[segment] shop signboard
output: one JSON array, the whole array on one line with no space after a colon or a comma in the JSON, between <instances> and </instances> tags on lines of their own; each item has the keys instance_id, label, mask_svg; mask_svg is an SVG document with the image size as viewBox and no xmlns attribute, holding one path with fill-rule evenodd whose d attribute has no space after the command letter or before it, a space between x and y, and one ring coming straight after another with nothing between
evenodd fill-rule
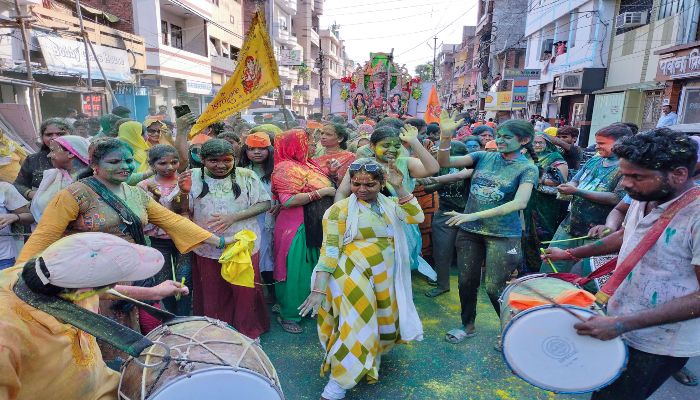
<instances>
[{"instance_id":1,"label":"shop signboard","mask_svg":"<svg viewBox=\"0 0 700 400\"><path fill-rule=\"evenodd\" d=\"M279 51L278 64L280 66L300 66L302 63L301 50L294 49L283 49Z\"/></svg>"},{"instance_id":2,"label":"shop signboard","mask_svg":"<svg viewBox=\"0 0 700 400\"><path fill-rule=\"evenodd\" d=\"M88 94L83 94L81 99L82 107L82 112L92 116L101 115L102 107L102 96L93 94L92 95Z\"/></svg>"},{"instance_id":3,"label":"shop signboard","mask_svg":"<svg viewBox=\"0 0 700 400\"><path fill-rule=\"evenodd\" d=\"M525 69L509 68L504 69L503 80L539 80L541 76L541 69Z\"/></svg>"},{"instance_id":4,"label":"shop signboard","mask_svg":"<svg viewBox=\"0 0 700 400\"><path fill-rule=\"evenodd\" d=\"M186 80L186 89L187 93L207 95L211 95L213 86L211 82L205 82L190 80Z\"/></svg>"},{"instance_id":5,"label":"shop signboard","mask_svg":"<svg viewBox=\"0 0 700 400\"><path fill-rule=\"evenodd\" d=\"M65 74L79 74L84 78L88 77L84 43L58 37L40 36L36 38L40 45L42 53L49 71ZM101 66L107 78L112 81L132 81L128 53L124 50L92 44ZM91 78L96 79L103 79L94 55L90 54L89 60L91 71Z\"/></svg>"},{"instance_id":6,"label":"shop signboard","mask_svg":"<svg viewBox=\"0 0 700 400\"><path fill-rule=\"evenodd\" d=\"M528 80L517 80L513 82L512 99L512 109L521 109L527 107L528 95Z\"/></svg>"},{"instance_id":7,"label":"shop signboard","mask_svg":"<svg viewBox=\"0 0 700 400\"><path fill-rule=\"evenodd\" d=\"M661 58L658 63L657 70L656 80L661 81L687 78L700 76L700 47L696 47L669 53L672 57Z\"/></svg>"},{"instance_id":8,"label":"shop signboard","mask_svg":"<svg viewBox=\"0 0 700 400\"><path fill-rule=\"evenodd\" d=\"M512 108L512 91L504 91L502 92L490 92L486 95L484 109L486 111L510 111Z\"/></svg>"}]
</instances>

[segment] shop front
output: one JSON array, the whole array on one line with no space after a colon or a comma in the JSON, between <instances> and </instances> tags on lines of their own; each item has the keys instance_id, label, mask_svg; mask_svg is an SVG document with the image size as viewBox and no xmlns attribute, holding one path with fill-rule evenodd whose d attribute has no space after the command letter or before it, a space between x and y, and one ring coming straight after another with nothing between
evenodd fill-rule
<instances>
[{"instance_id":1,"label":"shop front","mask_svg":"<svg viewBox=\"0 0 700 400\"><path fill-rule=\"evenodd\" d=\"M700 41L672 47L657 52L660 56L657 68L656 81L665 81L665 89L662 101L670 105L678 115L678 123L700 123Z\"/></svg>"},{"instance_id":2,"label":"shop front","mask_svg":"<svg viewBox=\"0 0 700 400\"><path fill-rule=\"evenodd\" d=\"M573 126L578 128L580 132L579 143L584 145L588 143L590 135L594 104L594 92L603 88L605 80L605 68L584 68L580 70L568 72L559 75L555 75L553 81L553 89L551 96L558 105L558 111L554 121L559 123ZM552 119L551 113L548 117Z\"/></svg>"}]
</instances>

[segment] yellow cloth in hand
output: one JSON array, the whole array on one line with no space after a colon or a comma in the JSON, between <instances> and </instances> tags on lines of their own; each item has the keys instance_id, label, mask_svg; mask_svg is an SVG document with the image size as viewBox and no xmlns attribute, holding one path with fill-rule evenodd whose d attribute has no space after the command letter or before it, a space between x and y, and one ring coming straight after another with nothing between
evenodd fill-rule
<instances>
[{"instance_id":1,"label":"yellow cloth in hand","mask_svg":"<svg viewBox=\"0 0 700 400\"><path fill-rule=\"evenodd\" d=\"M254 281L255 275L251 257L254 247L254 243L257 238L256 234L249 230L242 230L233 237L237 240L226 247L219 259L222 266L221 274L224 279L231 284L236 285L253 288L255 284Z\"/></svg>"}]
</instances>

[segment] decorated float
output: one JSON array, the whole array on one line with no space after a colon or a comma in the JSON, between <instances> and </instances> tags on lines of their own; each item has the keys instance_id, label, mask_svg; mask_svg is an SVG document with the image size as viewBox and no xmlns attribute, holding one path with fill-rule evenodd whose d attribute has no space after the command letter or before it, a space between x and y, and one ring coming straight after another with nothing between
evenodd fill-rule
<instances>
[{"instance_id":1,"label":"decorated float","mask_svg":"<svg viewBox=\"0 0 700 400\"><path fill-rule=\"evenodd\" d=\"M362 66L358 66L352 74L331 82L331 114L347 114L350 119L359 116L374 118L380 115L389 115L401 117L413 116L422 117L426 109L430 90L434 86L434 82L422 82L419 77L412 77L404 66L400 66L392 60L390 55L386 53L370 53L370 59Z\"/></svg>"}]
</instances>

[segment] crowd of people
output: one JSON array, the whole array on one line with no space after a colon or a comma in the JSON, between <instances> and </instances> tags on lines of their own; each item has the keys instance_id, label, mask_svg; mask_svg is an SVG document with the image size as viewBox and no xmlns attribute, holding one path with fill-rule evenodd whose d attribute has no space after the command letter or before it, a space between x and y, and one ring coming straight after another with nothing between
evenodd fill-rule
<instances>
[{"instance_id":1,"label":"crowd of people","mask_svg":"<svg viewBox=\"0 0 700 400\"><path fill-rule=\"evenodd\" d=\"M42 364L32 340L32 323L53 324L51 330L73 332L72 341L48 341L63 361L79 360L92 369L82 388L66 389L64 399L108 398L116 379L101 363L117 370L128 355L70 330L65 323L34 311L15 297L13 286L26 284L31 291L66 298L88 308L146 335L160 323L154 317L101 291L116 284L119 292L181 316L196 315L218 319L257 341L274 320L291 335L310 328L304 317L317 317L316 329L324 352L321 371L330 377L320 398L338 400L362 380L378 381L381 357L396 344L423 339L423 329L412 297L412 270L422 271L433 288L424 294L432 299L450 291L450 271L456 268L461 312L458 328L446 330L444 340L456 345L476 335L477 293L482 283L496 313L500 313L499 297L512 278L535 272L588 274L617 254L618 263L631 255L671 204L686 195L694 196L624 281L610 297L607 315L576 325L577 332L604 340L622 336L631 349L628 367L613 384L592 394L595 399L646 398L673 374L686 385L698 384L692 372L682 369L688 357L699 356L700 206L696 190L699 139L661 127L641 134L633 124L616 123L596 131L594 147L579 147L577 127L551 127L542 119L495 122L470 113L442 113L439 123L388 115L373 119L338 115L298 122L263 120L253 125L235 117L197 132L189 132L197 119L191 112L169 123L166 110L152 110L143 122L128 119L132 111L121 107L95 121L71 117L46 119L40 126L41 149L30 156L5 136L0 141L0 154L5 161L0 172L0 301L16 305L0 310L0 370L0 394L9 393L9 398L48 398L34 379L56 362ZM255 281L252 287L230 283L222 274L222 254L248 230L256 238L249 258ZM92 245L95 260L82 267L82 275L72 271L71 255L77 257L86 242L106 243L103 249ZM114 260L125 260L131 271L104 275ZM79 373L67 368L65 381ZM113 246L123 253L105 256Z\"/></svg>"}]
</instances>

